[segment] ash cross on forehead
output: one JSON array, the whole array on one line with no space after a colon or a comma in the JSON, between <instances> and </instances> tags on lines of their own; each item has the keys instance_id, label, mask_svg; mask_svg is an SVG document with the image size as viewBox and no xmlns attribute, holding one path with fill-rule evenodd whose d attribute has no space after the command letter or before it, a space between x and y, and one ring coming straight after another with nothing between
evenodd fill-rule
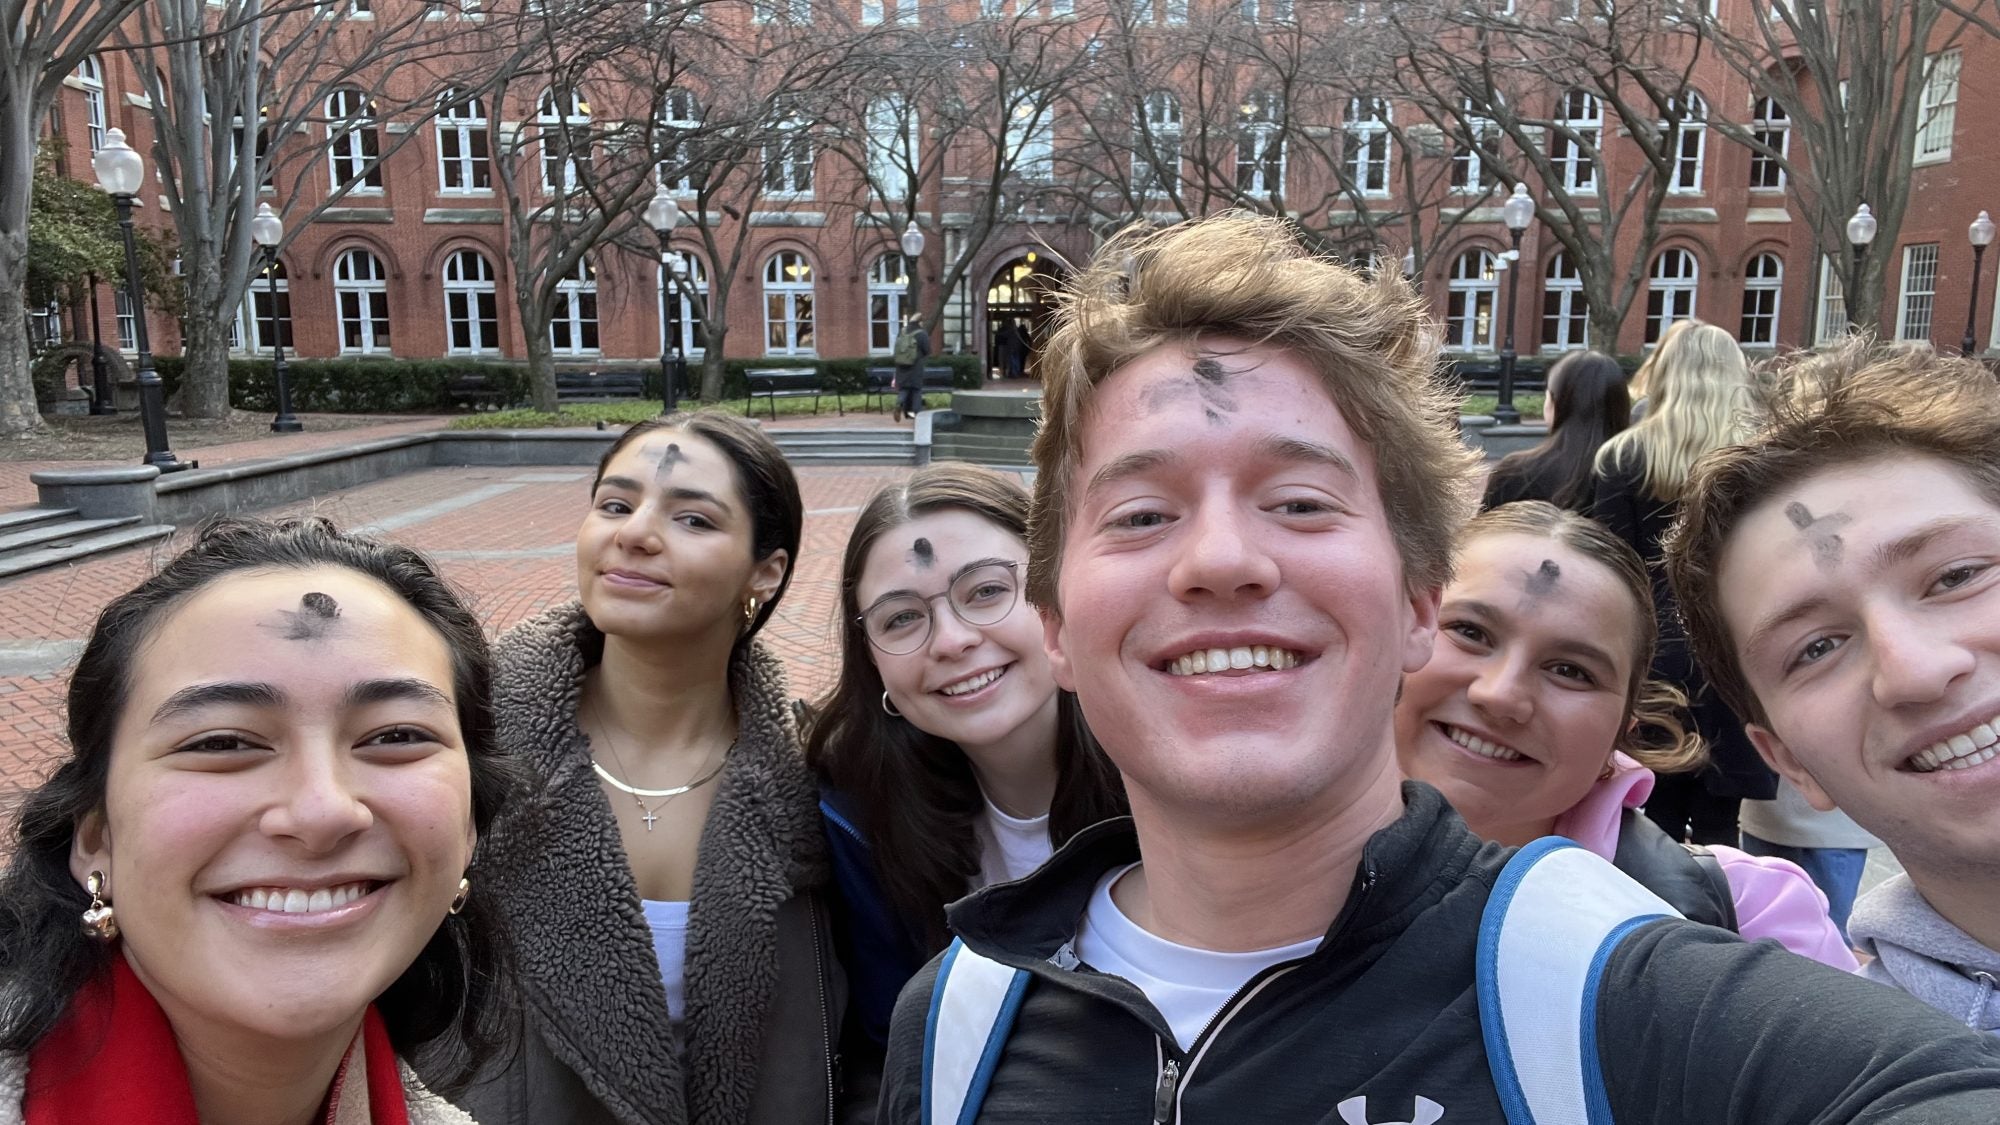
<instances>
[{"instance_id":1,"label":"ash cross on forehead","mask_svg":"<svg viewBox=\"0 0 2000 1125\"><path fill-rule=\"evenodd\" d=\"M928 539L920 537L914 540L911 557L917 569L928 570L935 564L935 554L932 545Z\"/></svg>"},{"instance_id":2,"label":"ash cross on forehead","mask_svg":"<svg viewBox=\"0 0 2000 1125\"><path fill-rule=\"evenodd\" d=\"M318 641L330 633L339 616L339 607L333 597L320 592L308 592L301 597L301 608L296 611L279 611L283 623L279 626L285 639L297 641Z\"/></svg>"},{"instance_id":3,"label":"ash cross on forehead","mask_svg":"<svg viewBox=\"0 0 2000 1125\"><path fill-rule=\"evenodd\" d=\"M1838 530L1853 521L1850 515L1838 512L1816 518L1802 502L1794 501L1786 505L1784 512L1788 520L1806 539L1816 566L1822 571L1830 571L1840 564L1844 548L1844 541Z\"/></svg>"},{"instance_id":4,"label":"ash cross on forehead","mask_svg":"<svg viewBox=\"0 0 2000 1125\"><path fill-rule=\"evenodd\" d=\"M1214 356L1203 356L1193 361L1191 378L1163 383L1146 391L1143 402L1147 411L1156 413L1174 404L1192 399L1200 402L1206 420L1212 425L1223 425L1223 414L1233 414L1239 407L1238 397L1228 385L1230 374Z\"/></svg>"},{"instance_id":5,"label":"ash cross on forehead","mask_svg":"<svg viewBox=\"0 0 2000 1125\"><path fill-rule=\"evenodd\" d=\"M657 483L663 483L673 472L678 465L688 460L677 443L669 443L659 456L655 478Z\"/></svg>"},{"instance_id":6,"label":"ash cross on forehead","mask_svg":"<svg viewBox=\"0 0 2000 1125\"><path fill-rule=\"evenodd\" d=\"M1520 605L1522 609L1529 609L1556 590L1561 576L1561 568L1554 560L1544 559L1536 570L1522 572L1523 584L1523 595Z\"/></svg>"}]
</instances>

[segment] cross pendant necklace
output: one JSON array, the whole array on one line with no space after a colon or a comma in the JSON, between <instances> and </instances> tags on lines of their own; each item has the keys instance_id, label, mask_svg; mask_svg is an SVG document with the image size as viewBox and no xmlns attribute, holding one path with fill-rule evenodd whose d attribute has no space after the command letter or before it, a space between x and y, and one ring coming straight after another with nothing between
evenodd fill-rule
<instances>
[{"instance_id":1,"label":"cross pendant necklace","mask_svg":"<svg viewBox=\"0 0 2000 1125\"><path fill-rule=\"evenodd\" d=\"M644 815L641 818L645 824L648 832L652 832L654 824L659 818L652 810L648 809L641 802L640 806Z\"/></svg>"}]
</instances>

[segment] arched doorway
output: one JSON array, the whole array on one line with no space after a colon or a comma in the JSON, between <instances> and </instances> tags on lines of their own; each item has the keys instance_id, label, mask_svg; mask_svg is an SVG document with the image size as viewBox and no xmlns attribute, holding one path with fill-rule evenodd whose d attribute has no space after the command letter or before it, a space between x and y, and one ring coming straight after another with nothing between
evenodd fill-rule
<instances>
[{"instance_id":1,"label":"arched doorway","mask_svg":"<svg viewBox=\"0 0 2000 1125\"><path fill-rule=\"evenodd\" d=\"M1014 378L1026 369L1028 357L1045 336L1047 323L1055 310L1054 293L1062 280L1056 265L1038 251L1030 251L1001 265L992 276L986 295L986 338L985 361L989 377Z\"/></svg>"}]
</instances>

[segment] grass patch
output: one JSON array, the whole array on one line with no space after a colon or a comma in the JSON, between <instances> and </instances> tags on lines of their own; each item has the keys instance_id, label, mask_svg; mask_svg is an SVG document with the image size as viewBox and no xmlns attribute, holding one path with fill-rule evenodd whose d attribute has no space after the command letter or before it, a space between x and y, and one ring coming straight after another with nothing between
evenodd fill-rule
<instances>
[{"instance_id":1,"label":"grass patch","mask_svg":"<svg viewBox=\"0 0 2000 1125\"><path fill-rule=\"evenodd\" d=\"M567 428L628 425L659 416L662 408L659 400L634 400L613 402L570 404L553 414L527 409L519 409L473 414L454 419L449 428L465 430ZM860 394L820 396L820 415L845 413L863 421L875 416L886 417L894 399L880 396L874 399L878 409L865 409L870 399ZM775 400L776 413L781 424L790 415L813 415L813 400L808 397ZM712 403L684 400L683 407L709 409L740 415L746 414L746 404L741 398ZM950 393L926 394L925 403L928 408L941 408L949 404ZM771 401L757 400L753 416L770 421Z\"/></svg>"},{"instance_id":2,"label":"grass patch","mask_svg":"<svg viewBox=\"0 0 2000 1125\"><path fill-rule=\"evenodd\" d=\"M1497 404L1497 395L1467 395L1461 402L1460 413L1464 415L1491 415ZM1544 395L1539 393L1518 393L1513 397L1516 408L1524 419L1541 417L1544 403Z\"/></svg>"}]
</instances>

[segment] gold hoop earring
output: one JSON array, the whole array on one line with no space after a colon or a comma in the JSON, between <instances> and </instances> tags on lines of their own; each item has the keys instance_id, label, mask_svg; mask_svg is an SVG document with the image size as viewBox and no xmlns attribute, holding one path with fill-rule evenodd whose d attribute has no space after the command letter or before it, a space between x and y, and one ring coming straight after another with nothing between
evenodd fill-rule
<instances>
[{"instance_id":1,"label":"gold hoop earring","mask_svg":"<svg viewBox=\"0 0 2000 1125\"><path fill-rule=\"evenodd\" d=\"M101 871L92 870L86 878L86 889L91 897L91 904L82 914L82 929L85 935L100 942L108 942L116 939L120 933L113 907L102 900L102 893L105 883L105 877Z\"/></svg>"},{"instance_id":2,"label":"gold hoop earring","mask_svg":"<svg viewBox=\"0 0 2000 1125\"><path fill-rule=\"evenodd\" d=\"M751 596L744 605L743 613L744 617L744 626L746 631L754 625L759 604L756 596Z\"/></svg>"},{"instance_id":3,"label":"gold hoop earring","mask_svg":"<svg viewBox=\"0 0 2000 1125\"><path fill-rule=\"evenodd\" d=\"M886 690L882 693L881 700L881 706L884 712L892 717L901 718L900 712L896 710L890 700L889 694Z\"/></svg>"},{"instance_id":4,"label":"gold hoop earring","mask_svg":"<svg viewBox=\"0 0 2000 1125\"><path fill-rule=\"evenodd\" d=\"M462 876L456 893L448 911L450 915L459 915L465 907L470 896L471 886L468 878Z\"/></svg>"}]
</instances>

